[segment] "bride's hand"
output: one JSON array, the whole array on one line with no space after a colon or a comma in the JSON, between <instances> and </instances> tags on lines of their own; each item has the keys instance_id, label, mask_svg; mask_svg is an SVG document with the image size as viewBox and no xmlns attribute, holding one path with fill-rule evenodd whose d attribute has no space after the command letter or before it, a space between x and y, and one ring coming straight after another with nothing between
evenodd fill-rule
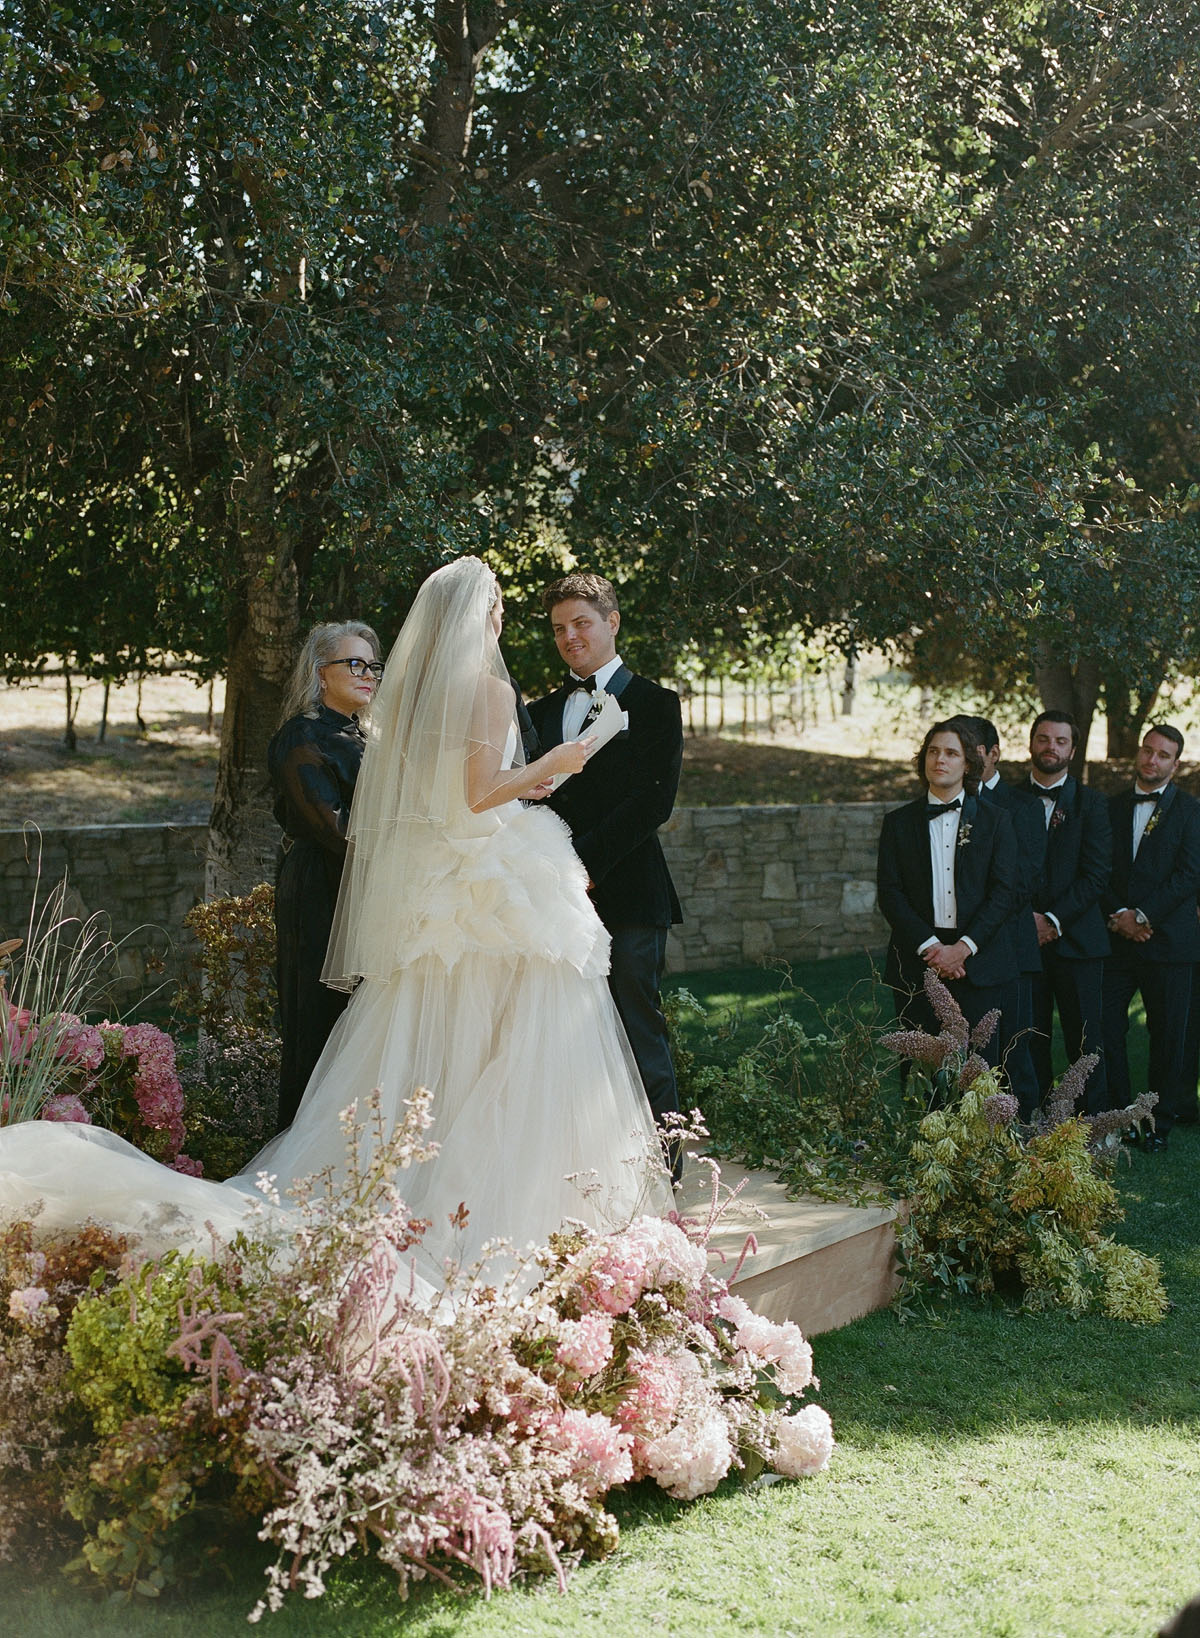
<instances>
[{"instance_id":1,"label":"bride's hand","mask_svg":"<svg viewBox=\"0 0 1200 1638\"><path fill-rule=\"evenodd\" d=\"M553 748L541 759L547 773L555 775L577 774L585 764L595 743L595 736L591 735L577 741L570 741Z\"/></svg>"}]
</instances>

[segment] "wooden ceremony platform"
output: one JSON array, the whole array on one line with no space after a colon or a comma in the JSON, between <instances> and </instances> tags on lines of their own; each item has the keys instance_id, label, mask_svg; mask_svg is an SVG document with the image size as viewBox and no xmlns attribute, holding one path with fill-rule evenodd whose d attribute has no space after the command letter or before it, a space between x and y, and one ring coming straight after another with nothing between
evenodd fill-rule
<instances>
[{"instance_id":1,"label":"wooden ceremony platform","mask_svg":"<svg viewBox=\"0 0 1200 1638\"><path fill-rule=\"evenodd\" d=\"M735 1267L748 1233L753 1233L759 1249L747 1255L732 1289L767 1319L795 1321L807 1337L830 1331L891 1302L899 1282L894 1266L896 1206L857 1207L806 1197L789 1201L785 1188L769 1173L749 1171L730 1162L721 1163L722 1182L732 1188L744 1181L743 1191L721 1221L710 1242L713 1251L724 1255L727 1272ZM675 1199L682 1216L707 1217L711 1190L709 1169L692 1161ZM757 1206L768 1216L765 1223L750 1208Z\"/></svg>"}]
</instances>

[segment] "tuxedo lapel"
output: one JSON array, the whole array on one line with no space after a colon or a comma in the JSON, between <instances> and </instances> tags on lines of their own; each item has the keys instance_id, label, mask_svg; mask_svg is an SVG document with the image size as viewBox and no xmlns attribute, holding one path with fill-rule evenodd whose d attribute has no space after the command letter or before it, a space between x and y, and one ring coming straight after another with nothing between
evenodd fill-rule
<instances>
[{"instance_id":1,"label":"tuxedo lapel","mask_svg":"<svg viewBox=\"0 0 1200 1638\"><path fill-rule=\"evenodd\" d=\"M560 687L547 697L544 714L543 727L538 731L543 752L563 743L563 715L566 701L569 695L567 690Z\"/></svg>"},{"instance_id":2,"label":"tuxedo lapel","mask_svg":"<svg viewBox=\"0 0 1200 1638\"><path fill-rule=\"evenodd\" d=\"M633 674L623 662L612 675L604 686L606 692L614 697L619 699L621 695L633 678Z\"/></svg>"},{"instance_id":3,"label":"tuxedo lapel","mask_svg":"<svg viewBox=\"0 0 1200 1638\"><path fill-rule=\"evenodd\" d=\"M912 847L917 866L918 880L921 886L921 902L931 925L934 919L933 904L933 878L929 832L930 822L927 816L928 803L924 798L912 805L911 812Z\"/></svg>"},{"instance_id":4,"label":"tuxedo lapel","mask_svg":"<svg viewBox=\"0 0 1200 1638\"><path fill-rule=\"evenodd\" d=\"M981 799L964 793L957 840L955 851L955 894L959 904L960 925L962 920L961 897L967 884L974 873L974 860L978 851L972 853L972 838L971 829L978 817ZM994 797L985 799L994 805Z\"/></svg>"}]
</instances>

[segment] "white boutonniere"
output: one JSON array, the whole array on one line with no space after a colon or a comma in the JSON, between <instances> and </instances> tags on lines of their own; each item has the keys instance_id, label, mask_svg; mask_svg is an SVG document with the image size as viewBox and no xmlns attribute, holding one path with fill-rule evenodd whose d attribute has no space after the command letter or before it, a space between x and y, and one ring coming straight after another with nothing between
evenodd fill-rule
<instances>
[{"instance_id":1,"label":"white boutonniere","mask_svg":"<svg viewBox=\"0 0 1200 1638\"><path fill-rule=\"evenodd\" d=\"M579 732L581 738L591 724L596 721L602 713L605 703L610 697L604 689L598 687L592 694L590 703Z\"/></svg>"},{"instance_id":2,"label":"white boutonniere","mask_svg":"<svg viewBox=\"0 0 1200 1638\"><path fill-rule=\"evenodd\" d=\"M972 827L970 822L965 821L960 823L957 840L957 847L960 849L969 845Z\"/></svg>"},{"instance_id":3,"label":"white boutonniere","mask_svg":"<svg viewBox=\"0 0 1200 1638\"><path fill-rule=\"evenodd\" d=\"M1143 839L1153 832L1159 822L1162 811L1162 805L1161 801L1154 806L1154 810L1149 819L1143 832Z\"/></svg>"}]
</instances>

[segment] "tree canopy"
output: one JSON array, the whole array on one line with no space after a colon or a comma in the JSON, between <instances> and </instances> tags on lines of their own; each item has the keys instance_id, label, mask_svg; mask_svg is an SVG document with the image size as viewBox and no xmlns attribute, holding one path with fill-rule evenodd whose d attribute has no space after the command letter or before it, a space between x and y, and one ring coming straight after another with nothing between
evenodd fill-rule
<instances>
[{"instance_id":1,"label":"tree canopy","mask_svg":"<svg viewBox=\"0 0 1200 1638\"><path fill-rule=\"evenodd\" d=\"M1196 38L1181 4L1150 5L1120 20L1078 0L800 5L763 0L408 5L316 0L287 9L162 0L67 6L12 0L0 30L0 116L4 122L0 519L10 570L0 609L0 648L11 671L58 651L114 675L153 648L174 648L227 675L227 705L211 858L214 888L257 880L271 839L262 756L304 619L355 613L392 635L422 574L459 551L487 551L508 580L513 668L536 686L550 656L533 592L570 560L609 572L624 588L631 656L666 673L682 641L796 630L907 646L919 667L1019 673L1033 653L1072 679L1116 653L1127 704L1196 648L1190 567L1196 559Z\"/></svg>"}]
</instances>

